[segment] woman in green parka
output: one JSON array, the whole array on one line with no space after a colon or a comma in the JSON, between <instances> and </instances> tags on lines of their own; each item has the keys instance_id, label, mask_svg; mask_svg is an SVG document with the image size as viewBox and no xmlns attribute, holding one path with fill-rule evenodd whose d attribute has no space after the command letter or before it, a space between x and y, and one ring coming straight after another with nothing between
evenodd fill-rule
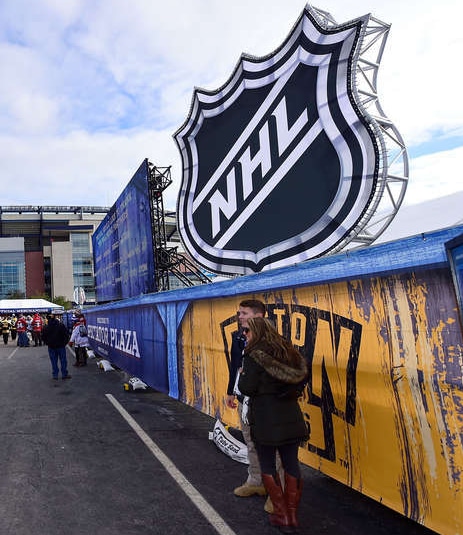
<instances>
[{"instance_id":1,"label":"woman in green parka","mask_svg":"<svg viewBox=\"0 0 463 535\"><path fill-rule=\"evenodd\" d=\"M302 483L298 455L299 446L308 439L308 429L298 402L302 388L307 376L307 365L302 355L286 340L277 331L271 322L263 318L257 317L248 319L248 328L243 330L247 340L244 352L243 365L238 384L239 391L249 398L248 419L259 459L264 485L274 505L274 513L270 515L270 523L279 527L284 533L296 533L298 525L297 512L302 490ZM276 454L278 450L285 473L284 490L276 469Z\"/></svg>"}]
</instances>

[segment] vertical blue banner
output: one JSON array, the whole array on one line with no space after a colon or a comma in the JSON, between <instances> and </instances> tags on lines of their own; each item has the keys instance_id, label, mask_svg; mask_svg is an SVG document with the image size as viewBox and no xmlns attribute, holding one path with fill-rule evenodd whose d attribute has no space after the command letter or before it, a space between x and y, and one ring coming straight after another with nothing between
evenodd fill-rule
<instances>
[{"instance_id":1,"label":"vertical blue banner","mask_svg":"<svg viewBox=\"0 0 463 535\"><path fill-rule=\"evenodd\" d=\"M156 291L154 271L154 256L151 223L151 214L148 185L149 170L148 161L146 158L93 235L93 245L95 264L96 299L100 303L138 296Z\"/></svg>"}]
</instances>

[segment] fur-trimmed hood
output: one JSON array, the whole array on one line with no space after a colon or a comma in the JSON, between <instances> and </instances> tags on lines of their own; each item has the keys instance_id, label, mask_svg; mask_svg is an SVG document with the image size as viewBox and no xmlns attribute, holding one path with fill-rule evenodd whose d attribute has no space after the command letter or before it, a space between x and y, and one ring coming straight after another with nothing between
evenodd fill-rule
<instances>
[{"instance_id":1,"label":"fur-trimmed hood","mask_svg":"<svg viewBox=\"0 0 463 535\"><path fill-rule=\"evenodd\" d=\"M305 380L308 372L305 360L301 354L295 365L291 365L288 363L274 357L267 348L257 348L257 347L249 352L249 356L255 360L258 364L264 368L269 375L282 382L290 384L298 384Z\"/></svg>"}]
</instances>

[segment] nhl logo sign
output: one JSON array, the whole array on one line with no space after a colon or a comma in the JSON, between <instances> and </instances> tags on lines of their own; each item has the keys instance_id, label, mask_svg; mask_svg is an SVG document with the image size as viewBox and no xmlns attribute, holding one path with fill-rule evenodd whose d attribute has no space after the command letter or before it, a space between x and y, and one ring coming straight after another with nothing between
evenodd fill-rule
<instances>
[{"instance_id":1,"label":"nhl logo sign","mask_svg":"<svg viewBox=\"0 0 463 535\"><path fill-rule=\"evenodd\" d=\"M216 91L195 90L189 117L174 136L180 150L183 166L182 184L178 199L177 218L179 232L186 249L196 261L214 272L245 274L304 261L327 253L354 233L378 196L378 175L380 164L381 143L372 118L362 110L355 92L354 73L368 17L328 29L322 27L309 5L282 46L267 57L257 58L243 55L228 82Z\"/></svg>"}]
</instances>

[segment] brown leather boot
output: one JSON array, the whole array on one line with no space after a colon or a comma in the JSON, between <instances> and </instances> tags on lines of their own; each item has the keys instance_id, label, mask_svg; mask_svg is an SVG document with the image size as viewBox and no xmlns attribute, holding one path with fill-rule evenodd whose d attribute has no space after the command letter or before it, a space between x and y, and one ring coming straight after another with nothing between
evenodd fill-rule
<instances>
[{"instance_id":1,"label":"brown leather boot","mask_svg":"<svg viewBox=\"0 0 463 535\"><path fill-rule=\"evenodd\" d=\"M276 526L284 533L294 533L292 526L291 528L285 497L280 482L279 477L268 474L262 474L262 480L273 505L273 513L269 514L269 520L272 525Z\"/></svg>"},{"instance_id":2,"label":"brown leather boot","mask_svg":"<svg viewBox=\"0 0 463 535\"><path fill-rule=\"evenodd\" d=\"M284 492L285 496L288 514L289 521L290 525L296 528L299 526L297 517L297 513L300 500L302 492L303 484L302 479L298 479L285 472L285 488Z\"/></svg>"}]
</instances>

